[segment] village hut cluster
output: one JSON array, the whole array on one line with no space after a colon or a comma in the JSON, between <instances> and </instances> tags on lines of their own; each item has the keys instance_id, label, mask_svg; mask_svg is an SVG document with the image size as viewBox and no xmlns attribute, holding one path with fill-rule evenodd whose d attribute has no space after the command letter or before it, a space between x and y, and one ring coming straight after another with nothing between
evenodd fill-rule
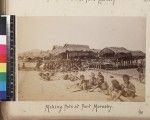
<instances>
[{"instance_id":1,"label":"village hut cluster","mask_svg":"<svg viewBox=\"0 0 150 120\"><path fill-rule=\"evenodd\" d=\"M101 50L97 49L92 49L87 45L66 44L63 46L54 46L52 50L43 51L37 50L30 51L19 55L19 61L23 64L19 64L19 69L33 69L40 70L38 69L46 70L65 71L81 70L92 69L113 69L111 70L119 69L134 68L138 68L139 66L144 67L145 67L145 55L146 54L141 51L130 51L123 47L107 47ZM25 64L28 63L33 63L36 65L31 67L30 66L30 65Z\"/></svg>"}]
</instances>

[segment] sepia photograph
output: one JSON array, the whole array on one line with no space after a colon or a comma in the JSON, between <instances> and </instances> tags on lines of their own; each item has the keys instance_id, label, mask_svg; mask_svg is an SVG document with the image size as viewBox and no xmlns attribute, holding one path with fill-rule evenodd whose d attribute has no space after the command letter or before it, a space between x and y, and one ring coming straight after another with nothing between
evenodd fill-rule
<instances>
[{"instance_id":1,"label":"sepia photograph","mask_svg":"<svg viewBox=\"0 0 150 120\"><path fill-rule=\"evenodd\" d=\"M95 101L118 102L145 102L145 86L146 82L145 78L146 40L146 17L120 17L114 16L110 17L98 16L78 16L74 17L68 16L52 16L46 17L42 16L35 17L17 17L17 72L18 88L17 92L19 101Z\"/></svg>"}]
</instances>

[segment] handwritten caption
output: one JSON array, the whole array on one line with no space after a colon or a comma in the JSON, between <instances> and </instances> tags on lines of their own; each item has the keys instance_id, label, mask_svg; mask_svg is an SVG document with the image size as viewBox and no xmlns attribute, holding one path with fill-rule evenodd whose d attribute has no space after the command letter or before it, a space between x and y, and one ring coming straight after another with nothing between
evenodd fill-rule
<instances>
[{"instance_id":1,"label":"handwritten caption","mask_svg":"<svg viewBox=\"0 0 150 120\"><path fill-rule=\"evenodd\" d=\"M110 4L115 5L116 0L66 0L69 2L79 2L88 4L92 3L96 3L98 5ZM50 0L46 0L46 2L50 2ZM57 1L58 3L58 0ZM62 0L60 0L60 1L61 1Z\"/></svg>"},{"instance_id":2,"label":"handwritten caption","mask_svg":"<svg viewBox=\"0 0 150 120\"><path fill-rule=\"evenodd\" d=\"M49 105L45 105L44 108L44 112L49 112L47 113L55 112L59 113L71 111L80 111L78 112L82 111L80 112L85 111L98 112L102 111L111 112L113 108L114 107L108 104L75 104L71 105L73 104L69 104L57 105L51 104Z\"/></svg>"}]
</instances>

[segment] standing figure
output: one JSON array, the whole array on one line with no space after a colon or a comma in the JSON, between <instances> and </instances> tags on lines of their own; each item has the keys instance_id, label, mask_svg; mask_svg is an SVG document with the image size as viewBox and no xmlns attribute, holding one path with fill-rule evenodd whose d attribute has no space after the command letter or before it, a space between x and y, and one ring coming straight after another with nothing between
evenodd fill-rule
<instances>
[{"instance_id":1,"label":"standing figure","mask_svg":"<svg viewBox=\"0 0 150 120\"><path fill-rule=\"evenodd\" d=\"M144 68L143 70L142 65L141 65L137 68L139 80L140 82L144 82Z\"/></svg>"},{"instance_id":2,"label":"standing figure","mask_svg":"<svg viewBox=\"0 0 150 120\"><path fill-rule=\"evenodd\" d=\"M39 70L41 65L42 65L42 61L38 60L35 67L36 70Z\"/></svg>"},{"instance_id":3,"label":"standing figure","mask_svg":"<svg viewBox=\"0 0 150 120\"><path fill-rule=\"evenodd\" d=\"M23 62L22 67L22 69L25 69L26 68L25 63L26 62Z\"/></svg>"}]
</instances>

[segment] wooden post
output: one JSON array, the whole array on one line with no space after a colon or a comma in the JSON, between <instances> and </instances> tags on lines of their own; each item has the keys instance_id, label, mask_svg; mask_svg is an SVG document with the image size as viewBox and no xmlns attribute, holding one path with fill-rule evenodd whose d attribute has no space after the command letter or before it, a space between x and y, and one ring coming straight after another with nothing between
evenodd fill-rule
<instances>
[{"instance_id":1,"label":"wooden post","mask_svg":"<svg viewBox=\"0 0 150 120\"><path fill-rule=\"evenodd\" d=\"M69 59L68 50L66 53L67 61Z\"/></svg>"}]
</instances>

